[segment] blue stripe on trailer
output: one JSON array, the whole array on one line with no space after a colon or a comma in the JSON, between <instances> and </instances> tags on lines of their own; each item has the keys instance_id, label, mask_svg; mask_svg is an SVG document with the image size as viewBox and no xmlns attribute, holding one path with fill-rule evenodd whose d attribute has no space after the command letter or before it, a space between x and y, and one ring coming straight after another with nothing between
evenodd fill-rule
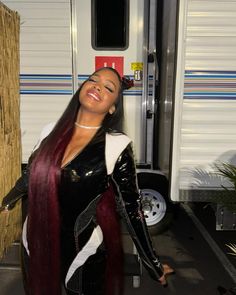
<instances>
[{"instance_id":1,"label":"blue stripe on trailer","mask_svg":"<svg viewBox=\"0 0 236 295\"><path fill-rule=\"evenodd\" d=\"M184 99L203 99L232 100L236 100L236 71L190 71L185 71L184 90Z\"/></svg>"}]
</instances>

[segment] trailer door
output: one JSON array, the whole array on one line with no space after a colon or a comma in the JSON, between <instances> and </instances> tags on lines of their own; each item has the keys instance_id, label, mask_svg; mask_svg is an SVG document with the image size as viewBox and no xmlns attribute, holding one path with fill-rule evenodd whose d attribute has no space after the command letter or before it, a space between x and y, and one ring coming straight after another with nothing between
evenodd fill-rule
<instances>
[{"instance_id":1,"label":"trailer door","mask_svg":"<svg viewBox=\"0 0 236 295\"><path fill-rule=\"evenodd\" d=\"M74 90L95 70L104 66L110 66L118 70L121 75L126 75L133 79L135 86L124 92L125 124L125 130L134 142L134 149L137 162L142 164L147 162L146 153L147 141L146 122L147 102L145 92L147 92L147 84L143 77L146 77L147 68L145 62L147 59L147 29L145 25L147 17L148 9L149 1L139 0L104 0L78 1L72 0L72 34L73 56L74 86Z\"/></svg>"}]
</instances>

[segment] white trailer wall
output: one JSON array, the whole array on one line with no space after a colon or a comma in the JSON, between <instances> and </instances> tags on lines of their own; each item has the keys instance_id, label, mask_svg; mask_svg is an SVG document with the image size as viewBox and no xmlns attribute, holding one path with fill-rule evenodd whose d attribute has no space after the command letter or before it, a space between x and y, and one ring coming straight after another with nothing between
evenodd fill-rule
<instances>
[{"instance_id":1,"label":"white trailer wall","mask_svg":"<svg viewBox=\"0 0 236 295\"><path fill-rule=\"evenodd\" d=\"M72 95L74 89L82 82L95 70L95 57L118 57L123 59L124 65L124 74L133 78L134 68L140 63L144 69L143 60L147 60L147 55L144 42L146 35L144 37L144 0L130 0L129 22L128 26L129 36L128 48L124 50L94 50L91 43L91 26L92 22L91 9L91 0L40 0L14 0L3 0L8 7L19 12L21 19L20 45L21 49L20 53L21 65L20 73L21 91L21 116L23 163L27 162L29 156L39 136L40 130L47 124L58 119ZM129 135L134 140L137 161L143 163L146 159L146 114L143 110L146 105L146 99L143 94L144 82L135 80L135 86L124 93L124 101L127 120L126 128Z\"/></svg>"},{"instance_id":2,"label":"white trailer wall","mask_svg":"<svg viewBox=\"0 0 236 295\"><path fill-rule=\"evenodd\" d=\"M52 121L56 121L65 107L72 95L72 65L70 32L71 26L70 0L64 0L25 1L21 0L14 1L8 0L3 0L4 4L10 8L19 12L21 19L20 42L20 81L21 103L21 122L22 136L23 162L27 162L29 156L43 126Z\"/></svg>"},{"instance_id":3,"label":"white trailer wall","mask_svg":"<svg viewBox=\"0 0 236 295\"><path fill-rule=\"evenodd\" d=\"M206 192L220 187L222 181L214 172L213 166L215 162L224 161L236 164L236 54L236 1L202 0L198 1L180 0L178 48L174 112L171 185L171 197L173 201L190 200L202 200L209 196ZM202 195L200 190L205 191Z\"/></svg>"}]
</instances>

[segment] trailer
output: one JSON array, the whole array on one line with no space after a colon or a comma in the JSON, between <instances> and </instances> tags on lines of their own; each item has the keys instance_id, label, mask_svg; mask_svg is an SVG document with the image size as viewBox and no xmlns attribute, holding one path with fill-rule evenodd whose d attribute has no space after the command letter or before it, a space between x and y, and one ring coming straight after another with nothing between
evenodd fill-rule
<instances>
[{"instance_id":1,"label":"trailer","mask_svg":"<svg viewBox=\"0 0 236 295\"><path fill-rule=\"evenodd\" d=\"M213 164L220 161L236 164L235 152L236 142L235 120L236 104L236 1L213 0L123 0L117 1L99 0L34 0L3 0L4 4L13 10L17 10L21 17L21 69L20 73L21 99L22 162L26 163L43 126L58 119L76 89L94 70L102 66L111 66L117 69L120 74L134 79L134 87L124 92L125 119L125 130L133 141L140 189L143 197L143 207L149 230L154 234L165 229L171 221L173 214L173 204L180 202L213 201L221 191L222 180L214 173Z\"/></svg>"}]
</instances>

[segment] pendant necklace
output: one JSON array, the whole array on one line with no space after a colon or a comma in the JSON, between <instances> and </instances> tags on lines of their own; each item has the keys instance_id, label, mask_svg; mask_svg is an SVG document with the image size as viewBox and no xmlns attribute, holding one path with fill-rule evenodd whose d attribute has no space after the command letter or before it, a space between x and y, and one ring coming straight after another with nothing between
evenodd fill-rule
<instances>
[{"instance_id":1,"label":"pendant necklace","mask_svg":"<svg viewBox=\"0 0 236 295\"><path fill-rule=\"evenodd\" d=\"M75 121L75 125L78 127L85 129L91 129L96 130L100 128L101 126L102 125L98 126L90 126L82 125L76 122Z\"/></svg>"}]
</instances>

